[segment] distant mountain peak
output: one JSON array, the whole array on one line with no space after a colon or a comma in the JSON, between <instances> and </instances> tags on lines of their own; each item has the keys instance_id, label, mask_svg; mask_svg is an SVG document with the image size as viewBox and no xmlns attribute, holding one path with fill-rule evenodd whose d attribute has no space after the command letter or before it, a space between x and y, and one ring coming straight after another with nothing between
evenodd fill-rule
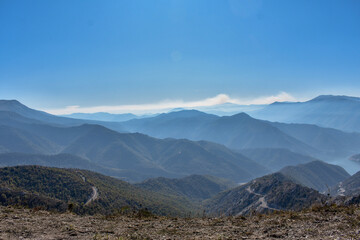
<instances>
[{"instance_id":1,"label":"distant mountain peak","mask_svg":"<svg viewBox=\"0 0 360 240\"><path fill-rule=\"evenodd\" d=\"M84 124L83 124L79 126L75 126L72 128L80 128L93 131L99 131L104 132L102 131L109 132L116 132L103 126L98 124L94 124L86 123Z\"/></svg>"},{"instance_id":2,"label":"distant mountain peak","mask_svg":"<svg viewBox=\"0 0 360 240\"><path fill-rule=\"evenodd\" d=\"M189 117L204 116L211 115L213 114L208 114L204 112L203 112L193 109L189 110L183 110L170 112L164 115L172 116L183 117Z\"/></svg>"},{"instance_id":3,"label":"distant mountain peak","mask_svg":"<svg viewBox=\"0 0 360 240\"><path fill-rule=\"evenodd\" d=\"M175 108L171 109L170 113L171 112L176 112L180 111L187 110L187 109L179 107L180 108Z\"/></svg>"},{"instance_id":4,"label":"distant mountain peak","mask_svg":"<svg viewBox=\"0 0 360 240\"><path fill-rule=\"evenodd\" d=\"M319 96L314 98L311 100L309 101L330 101L347 100L351 100L360 101L360 98L356 97L341 95L319 95Z\"/></svg>"},{"instance_id":5,"label":"distant mountain peak","mask_svg":"<svg viewBox=\"0 0 360 240\"><path fill-rule=\"evenodd\" d=\"M241 113L236 114L230 117L239 118L252 119L252 117L246 113L245 112L241 112Z\"/></svg>"},{"instance_id":6,"label":"distant mountain peak","mask_svg":"<svg viewBox=\"0 0 360 240\"><path fill-rule=\"evenodd\" d=\"M281 105L288 104L299 103L297 102L293 102L285 101L281 102L278 101L274 102L268 105Z\"/></svg>"},{"instance_id":7,"label":"distant mountain peak","mask_svg":"<svg viewBox=\"0 0 360 240\"><path fill-rule=\"evenodd\" d=\"M18 100L12 99L10 100L0 100L0 103L14 103L21 104Z\"/></svg>"},{"instance_id":8,"label":"distant mountain peak","mask_svg":"<svg viewBox=\"0 0 360 240\"><path fill-rule=\"evenodd\" d=\"M0 111L6 111L13 112L17 113L26 117L30 116L25 113L28 113L39 112L28 107L17 100L0 100Z\"/></svg>"},{"instance_id":9,"label":"distant mountain peak","mask_svg":"<svg viewBox=\"0 0 360 240\"><path fill-rule=\"evenodd\" d=\"M17 100L0 100L0 107L19 107L28 108L23 104L21 103Z\"/></svg>"},{"instance_id":10,"label":"distant mountain peak","mask_svg":"<svg viewBox=\"0 0 360 240\"><path fill-rule=\"evenodd\" d=\"M126 121L139 117L136 115L131 113L115 114L110 113L106 112L97 112L95 113L74 113L66 115L60 115L63 117L67 117L77 119L89 120L100 121L117 122Z\"/></svg>"}]
</instances>

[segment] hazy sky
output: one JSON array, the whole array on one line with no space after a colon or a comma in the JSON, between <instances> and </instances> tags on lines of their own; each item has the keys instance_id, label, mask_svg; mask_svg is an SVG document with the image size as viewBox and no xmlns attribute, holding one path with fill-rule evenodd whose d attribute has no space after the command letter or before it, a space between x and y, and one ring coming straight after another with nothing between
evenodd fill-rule
<instances>
[{"instance_id":1,"label":"hazy sky","mask_svg":"<svg viewBox=\"0 0 360 240\"><path fill-rule=\"evenodd\" d=\"M40 109L60 109L75 105L88 109L96 106L129 107L148 106L167 103L177 106L214 100L244 103L264 103L270 99L285 100L303 100L321 94L346 94L360 96L360 1L356 0L265 0L142 0L93 1L89 0L55 0L33 1L0 0L0 99L17 99L30 106Z\"/></svg>"}]
</instances>

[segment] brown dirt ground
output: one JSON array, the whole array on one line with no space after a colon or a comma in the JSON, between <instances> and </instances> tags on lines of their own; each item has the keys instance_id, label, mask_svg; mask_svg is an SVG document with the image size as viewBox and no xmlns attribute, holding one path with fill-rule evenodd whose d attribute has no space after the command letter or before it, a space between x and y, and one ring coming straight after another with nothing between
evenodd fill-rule
<instances>
[{"instance_id":1,"label":"brown dirt ground","mask_svg":"<svg viewBox=\"0 0 360 240\"><path fill-rule=\"evenodd\" d=\"M80 216L70 213L52 213L45 211L36 211L28 209L18 209L10 207L0 207L0 239L120 239L282 239L360 239L360 206L345 207L329 206L327 207L317 207L301 212L280 212L267 215L257 215L246 217L197 218L180 218L158 217L120 216Z\"/></svg>"}]
</instances>

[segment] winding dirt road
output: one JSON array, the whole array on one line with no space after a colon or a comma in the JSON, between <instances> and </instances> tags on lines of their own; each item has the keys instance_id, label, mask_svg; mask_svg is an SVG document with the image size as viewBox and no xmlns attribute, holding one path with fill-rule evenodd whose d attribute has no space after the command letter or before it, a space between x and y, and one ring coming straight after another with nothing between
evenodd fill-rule
<instances>
[{"instance_id":1,"label":"winding dirt road","mask_svg":"<svg viewBox=\"0 0 360 240\"><path fill-rule=\"evenodd\" d=\"M92 189L93 191L91 196L85 204L86 205L90 204L91 202L96 200L98 197L99 196L97 188L94 186L92 186Z\"/></svg>"},{"instance_id":2,"label":"winding dirt road","mask_svg":"<svg viewBox=\"0 0 360 240\"><path fill-rule=\"evenodd\" d=\"M91 186L92 190L92 194L90 198L89 198L85 204L86 205L87 205L96 200L99 196L98 190L95 186ZM86 180L85 176L84 176L79 172L78 172L83 181L86 182Z\"/></svg>"},{"instance_id":3,"label":"winding dirt road","mask_svg":"<svg viewBox=\"0 0 360 240\"><path fill-rule=\"evenodd\" d=\"M250 209L254 207L256 207L256 208L258 211L260 207L261 208L275 210L279 210L274 208L269 207L264 195L254 192L251 188L251 186L249 186L245 189L251 194L253 194L260 197L257 201L251 204L244 209L239 213L240 215L245 213Z\"/></svg>"}]
</instances>

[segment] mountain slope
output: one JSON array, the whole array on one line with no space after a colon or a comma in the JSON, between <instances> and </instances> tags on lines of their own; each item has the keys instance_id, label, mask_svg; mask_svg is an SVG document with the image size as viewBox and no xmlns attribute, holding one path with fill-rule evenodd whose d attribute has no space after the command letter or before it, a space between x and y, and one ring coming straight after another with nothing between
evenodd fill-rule
<instances>
[{"instance_id":1,"label":"mountain slope","mask_svg":"<svg viewBox=\"0 0 360 240\"><path fill-rule=\"evenodd\" d=\"M312 125L273 123L252 118L243 113L227 117L221 117L192 110L183 110L185 111L174 112L159 115L155 117L136 119L121 123L121 127L118 123L105 122L98 122L102 125L117 130L128 130L134 132L140 132L162 138L172 137L177 138L186 138L192 140L204 140L211 141L226 145L228 147L239 150L246 148L283 148L302 154L315 156L322 159L346 157L360 151L360 135L346 133L332 129L322 128ZM23 130L30 131L36 129L32 132L42 137L51 130L44 128L43 125L47 125L48 118L43 118L44 114L48 117L58 119L59 117L37 111L30 109L15 101L15 107L3 107L3 110L12 110L11 115L5 111L0 111L0 123L18 128L22 128L26 122L27 127ZM64 129L58 131L49 133L47 137L51 134L54 139L59 136ZM29 118L19 115L15 116L16 112L31 116L35 115L38 120ZM73 140L64 138L62 145ZM25 109L26 111L18 110L16 108ZM3 101L3 103L8 103L13 101ZM87 120L80 120L84 122L90 122ZM98 123L95 121L90 121L92 123Z\"/></svg>"},{"instance_id":2,"label":"mountain slope","mask_svg":"<svg viewBox=\"0 0 360 240\"><path fill-rule=\"evenodd\" d=\"M115 122L119 122L126 121L137 118L139 117L135 115L130 113L126 114L112 114L104 112L99 112L95 113L75 113L67 115L63 115L63 117L78 119L89 120L102 121Z\"/></svg>"},{"instance_id":3,"label":"mountain slope","mask_svg":"<svg viewBox=\"0 0 360 240\"><path fill-rule=\"evenodd\" d=\"M321 161L314 161L312 162L295 166L289 166L284 168L280 170L280 172L295 182L308 187L312 188L321 192L325 192L329 190L333 186L341 181L345 180L350 176L344 169L339 166L325 163Z\"/></svg>"},{"instance_id":4,"label":"mountain slope","mask_svg":"<svg viewBox=\"0 0 360 240\"><path fill-rule=\"evenodd\" d=\"M308 207L324 198L321 194L314 190L295 183L280 173L273 174L258 178L244 185L220 193L213 198L206 202L205 207L210 214L219 215L245 215L254 211L262 213L277 210L299 210Z\"/></svg>"},{"instance_id":5,"label":"mountain slope","mask_svg":"<svg viewBox=\"0 0 360 240\"><path fill-rule=\"evenodd\" d=\"M231 116L220 117L192 110L186 110L167 114L163 114L153 118L147 118L128 121L122 124L128 131L145 133L155 137L164 138L168 137L181 138L186 138L192 140L203 140L210 141L222 144L233 149L256 148L287 148L294 151L310 154L317 151L308 145L284 133L267 122L254 119L244 113L242 113Z\"/></svg>"},{"instance_id":6,"label":"mountain slope","mask_svg":"<svg viewBox=\"0 0 360 240\"><path fill-rule=\"evenodd\" d=\"M36 120L50 125L63 126L78 126L86 123L93 124L99 124L117 131L123 132L122 124L115 122L107 122L87 120L76 119L56 116L45 112L32 109L22 104L16 100L0 100L0 111L11 112L15 113L23 117L30 119Z\"/></svg>"},{"instance_id":7,"label":"mountain slope","mask_svg":"<svg viewBox=\"0 0 360 240\"><path fill-rule=\"evenodd\" d=\"M4 153L0 155L0 167L20 166L27 165L36 165L49 167L64 168L72 168L88 170L100 173L109 176L125 179L133 179L139 181L143 178L136 178L136 173L134 172L118 169L110 168L106 168L91 162L90 161L74 155L66 154L46 155L36 154L14 153Z\"/></svg>"},{"instance_id":8,"label":"mountain slope","mask_svg":"<svg viewBox=\"0 0 360 240\"><path fill-rule=\"evenodd\" d=\"M246 149L239 151L244 155L255 161L261 165L269 169L274 172L278 171L284 167L296 165L309 162L316 160L315 158L297 153L291 151L287 149L265 148L257 148L253 149Z\"/></svg>"},{"instance_id":9,"label":"mountain slope","mask_svg":"<svg viewBox=\"0 0 360 240\"><path fill-rule=\"evenodd\" d=\"M235 184L227 180L218 178L212 176L196 175L192 175L187 177L178 179L158 178L153 179L149 179L143 182L135 185L144 189L165 194L185 197L195 201L199 201L207 199L212 197L216 194L222 191L226 190L235 185Z\"/></svg>"},{"instance_id":10,"label":"mountain slope","mask_svg":"<svg viewBox=\"0 0 360 240\"><path fill-rule=\"evenodd\" d=\"M123 177L130 181L141 181L147 178L162 176L167 177L179 177L194 174L205 174L228 178L238 182L247 181L255 177L268 173L266 169L255 162L218 144L203 142L195 142L187 140L165 139L157 139L138 133L131 134L125 133L119 133L101 126L88 124L70 127L48 125L36 120L26 118L15 113L0 111L0 122L7 125L0 129L0 136L4 136L7 131L16 127L16 132L26 133L26 143L36 144L36 139L43 140L44 144L40 142L33 148L18 147L23 145L24 137L15 137L14 141L8 142L9 137L3 138L3 144L0 143L0 151L5 152L21 152L43 154L51 154L66 153L78 156L108 170L104 171L100 168L101 172Z\"/></svg>"},{"instance_id":11,"label":"mountain slope","mask_svg":"<svg viewBox=\"0 0 360 240\"><path fill-rule=\"evenodd\" d=\"M360 141L360 133L349 133L334 129L330 128L325 128L319 127L315 125L305 124L294 124L274 123L270 123L279 129L283 132L297 139L310 145L317 149L321 150L320 154L324 155L328 158L347 157L359 151Z\"/></svg>"},{"instance_id":12,"label":"mountain slope","mask_svg":"<svg viewBox=\"0 0 360 240\"><path fill-rule=\"evenodd\" d=\"M168 137L181 138L186 138L192 140L203 140L210 141L222 144L232 149L240 150L250 148L266 148L287 149L294 152L327 160L337 160L340 158L348 157L360 151L360 133L349 133L331 128L326 128L308 124L290 124L264 121L264 120L255 119L244 113L240 113L232 116L228 116L220 117L195 111L184 110L167 114L163 114L153 118L136 119L123 123L124 128L131 132L141 132L155 137L164 138Z\"/></svg>"},{"instance_id":13,"label":"mountain slope","mask_svg":"<svg viewBox=\"0 0 360 240\"><path fill-rule=\"evenodd\" d=\"M133 132L139 132L147 134L154 137L163 138L184 138L196 140L207 140L203 139L196 138L197 134L196 130L200 128L205 124L219 118L218 116L204 113L196 110L182 110L173 112L161 114L157 116L148 118L130 120L122 123L126 130Z\"/></svg>"},{"instance_id":14,"label":"mountain slope","mask_svg":"<svg viewBox=\"0 0 360 240\"><path fill-rule=\"evenodd\" d=\"M250 115L256 118L272 121L291 123L302 123L315 124L324 127L329 127L351 132L355 131L360 132L360 98L344 96L323 95L306 102L282 103L274 103L269 105L262 109L253 112L249 112Z\"/></svg>"},{"instance_id":15,"label":"mountain slope","mask_svg":"<svg viewBox=\"0 0 360 240\"><path fill-rule=\"evenodd\" d=\"M298 152L311 153L316 152L316 150L294 138L285 134L278 129L263 121L255 119L244 113L222 117L206 125L206 127L201 129L198 134L198 137L206 140L221 143L233 149L256 148L286 148Z\"/></svg>"},{"instance_id":16,"label":"mountain slope","mask_svg":"<svg viewBox=\"0 0 360 240\"><path fill-rule=\"evenodd\" d=\"M157 139L141 134L121 134L99 126L91 125L86 126L82 126L91 129L87 133L78 138L68 147L63 150L63 152L81 156L105 167L125 169L131 169L141 172L146 172L155 176L174 177L195 174L205 174L229 178L235 181L245 181L267 172L267 170L253 161L240 154L235 153L220 145L203 142L193 142L188 140L162 139Z\"/></svg>"},{"instance_id":17,"label":"mountain slope","mask_svg":"<svg viewBox=\"0 0 360 240\"><path fill-rule=\"evenodd\" d=\"M355 196L360 195L360 171L346 179L339 183L331 189L331 193L332 195L349 196Z\"/></svg>"},{"instance_id":18,"label":"mountain slope","mask_svg":"<svg viewBox=\"0 0 360 240\"><path fill-rule=\"evenodd\" d=\"M32 134L26 131L15 128L0 125L0 153L9 152L13 152L36 153L52 153L56 152L57 146L50 141L41 137Z\"/></svg>"},{"instance_id":19,"label":"mountain slope","mask_svg":"<svg viewBox=\"0 0 360 240\"><path fill-rule=\"evenodd\" d=\"M46 198L54 199L67 204L73 203L75 211L79 213L109 213L117 211L122 208L127 207L137 209L146 208L155 213L165 215L174 215L181 216L187 214L189 211L194 210L193 205L185 199L179 199L141 189L126 182L99 174L83 170L60 169L35 166L22 166L20 167L8 167L0 169L0 188L10 190L14 192L21 191L28 193L37 194ZM87 203L93 193L95 187L97 195L91 202ZM14 199L8 199L9 203ZM26 201L22 204L26 205Z\"/></svg>"},{"instance_id":20,"label":"mountain slope","mask_svg":"<svg viewBox=\"0 0 360 240\"><path fill-rule=\"evenodd\" d=\"M99 168L99 166L79 157L72 155L68 154L46 155L36 154L14 153L5 153L0 155L0 166L3 167L7 166L30 165L39 165L52 167L71 168L78 168L82 167L85 169L90 170L94 169Z\"/></svg>"},{"instance_id":21,"label":"mountain slope","mask_svg":"<svg viewBox=\"0 0 360 240\"><path fill-rule=\"evenodd\" d=\"M61 117L59 117L40 111L32 109L22 104L16 100L0 100L0 111L4 111L13 112L30 119L38 120L44 122L55 124L66 125L78 125L83 123L83 122L79 120Z\"/></svg>"}]
</instances>

